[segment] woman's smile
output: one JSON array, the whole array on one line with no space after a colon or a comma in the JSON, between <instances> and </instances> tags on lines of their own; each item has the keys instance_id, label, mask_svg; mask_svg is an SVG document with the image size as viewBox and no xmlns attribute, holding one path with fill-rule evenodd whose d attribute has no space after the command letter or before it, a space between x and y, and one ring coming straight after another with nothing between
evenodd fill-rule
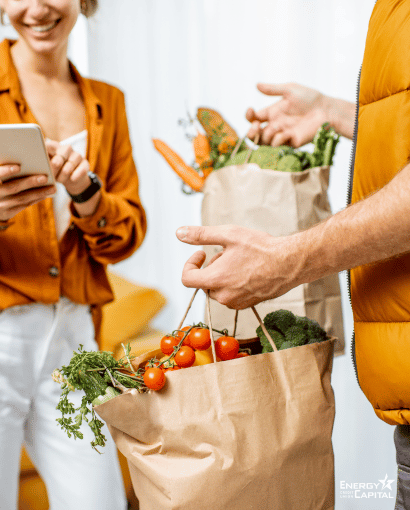
<instances>
[{"instance_id":1,"label":"woman's smile","mask_svg":"<svg viewBox=\"0 0 410 510\"><path fill-rule=\"evenodd\" d=\"M62 18L60 18L47 23L29 24L24 24L26 27L32 30L37 33L43 33L50 32L53 28L57 26L57 25L61 19Z\"/></svg>"}]
</instances>

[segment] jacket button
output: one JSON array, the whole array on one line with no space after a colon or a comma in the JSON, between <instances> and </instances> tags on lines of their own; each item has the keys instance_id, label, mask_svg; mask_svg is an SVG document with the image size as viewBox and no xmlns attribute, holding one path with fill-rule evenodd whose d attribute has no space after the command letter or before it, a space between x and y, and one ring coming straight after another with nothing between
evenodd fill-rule
<instances>
[{"instance_id":1,"label":"jacket button","mask_svg":"<svg viewBox=\"0 0 410 510\"><path fill-rule=\"evenodd\" d=\"M60 272L58 268L59 267L53 266L52 265L49 269L49 275L53 277L57 277L58 276Z\"/></svg>"},{"instance_id":2,"label":"jacket button","mask_svg":"<svg viewBox=\"0 0 410 510\"><path fill-rule=\"evenodd\" d=\"M105 217L101 217L98 221L97 224L99 228L101 228L105 227L107 222Z\"/></svg>"}]
</instances>

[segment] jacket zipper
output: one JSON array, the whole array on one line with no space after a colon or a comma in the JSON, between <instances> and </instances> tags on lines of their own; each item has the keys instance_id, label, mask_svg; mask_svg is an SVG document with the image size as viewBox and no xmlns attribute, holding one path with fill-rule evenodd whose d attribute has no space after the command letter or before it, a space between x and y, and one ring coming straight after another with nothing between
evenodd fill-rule
<instances>
[{"instance_id":1,"label":"jacket zipper","mask_svg":"<svg viewBox=\"0 0 410 510\"><path fill-rule=\"evenodd\" d=\"M362 67L360 67L359 73L357 81L356 94L356 100L355 119L353 136L349 170L348 187L347 205L351 205L353 182L353 178L355 161L356 147L357 143L358 125L359 103L360 81L361 75L361 71ZM351 347L351 357L354 369L357 382L360 386L358 375L356 362L355 343L355 333L353 328ZM348 296L351 307L352 307L351 286L351 274L350 270L347 270Z\"/></svg>"}]
</instances>

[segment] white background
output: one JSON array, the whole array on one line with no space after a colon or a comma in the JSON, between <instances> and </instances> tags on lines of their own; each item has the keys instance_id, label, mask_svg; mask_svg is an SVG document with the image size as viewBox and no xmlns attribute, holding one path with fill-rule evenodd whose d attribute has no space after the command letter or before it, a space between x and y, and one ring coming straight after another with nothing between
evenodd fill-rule
<instances>
[{"instance_id":1,"label":"white background","mask_svg":"<svg viewBox=\"0 0 410 510\"><path fill-rule=\"evenodd\" d=\"M129 122L141 186L140 193L148 215L149 229L143 247L133 256L113 269L138 283L158 288L168 298L168 305L154 321L155 326L166 331L173 330L181 318L192 293L181 285L180 278L184 262L195 249L179 242L173 233L180 225L200 224L201 195L188 196L182 193L179 179L153 149L151 137L163 138L190 163L194 157L177 119L195 114L197 106L208 106L219 110L241 135L247 132L247 123L243 115L249 106L261 108L273 100L257 92L255 84L262 81L274 83L294 81L316 88L327 94L354 101L357 77L363 54L368 22L375 0L252 0L117 0L100 0L100 11L88 23L81 18L72 36L70 51L73 61L83 73L119 86L126 94ZM379 420L357 385L350 357L352 318L347 296L345 275L341 275L347 354L335 359L332 380L336 398L336 418L333 439L336 464L336 510L393 510L395 499L341 499L340 481L376 483L383 478L396 479L396 469L392 427ZM343 139L337 149L329 193L334 213L345 206L351 142ZM191 320L202 320L204 299L199 298L193 308ZM11 30L2 28L0 34L10 35ZM393 482L391 496L395 497L396 482Z\"/></svg>"}]
</instances>

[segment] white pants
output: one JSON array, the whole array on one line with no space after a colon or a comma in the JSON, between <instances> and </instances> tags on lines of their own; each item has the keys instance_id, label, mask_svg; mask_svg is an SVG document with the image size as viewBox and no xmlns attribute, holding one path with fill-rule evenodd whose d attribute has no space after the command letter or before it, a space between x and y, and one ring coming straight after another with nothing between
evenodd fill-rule
<instances>
[{"instance_id":1,"label":"white pants","mask_svg":"<svg viewBox=\"0 0 410 510\"><path fill-rule=\"evenodd\" d=\"M46 484L51 510L124 510L127 506L122 477L115 446L105 425L102 431L107 438L107 446L99 450L104 453L100 455L89 445L94 436L87 425L83 424L84 440L69 438L56 421L62 414L56 408L61 392L60 385L52 380L51 375L53 370L69 363L74 350L78 350L79 344L83 344L85 350L96 350L93 323L87 306L74 304L64 297L55 305L33 304L13 307L0 312L0 510L12 510L17 508L20 452L23 443ZM70 399L77 406L81 403L82 392L70 393Z\"/></svg>"}]
</instances>

